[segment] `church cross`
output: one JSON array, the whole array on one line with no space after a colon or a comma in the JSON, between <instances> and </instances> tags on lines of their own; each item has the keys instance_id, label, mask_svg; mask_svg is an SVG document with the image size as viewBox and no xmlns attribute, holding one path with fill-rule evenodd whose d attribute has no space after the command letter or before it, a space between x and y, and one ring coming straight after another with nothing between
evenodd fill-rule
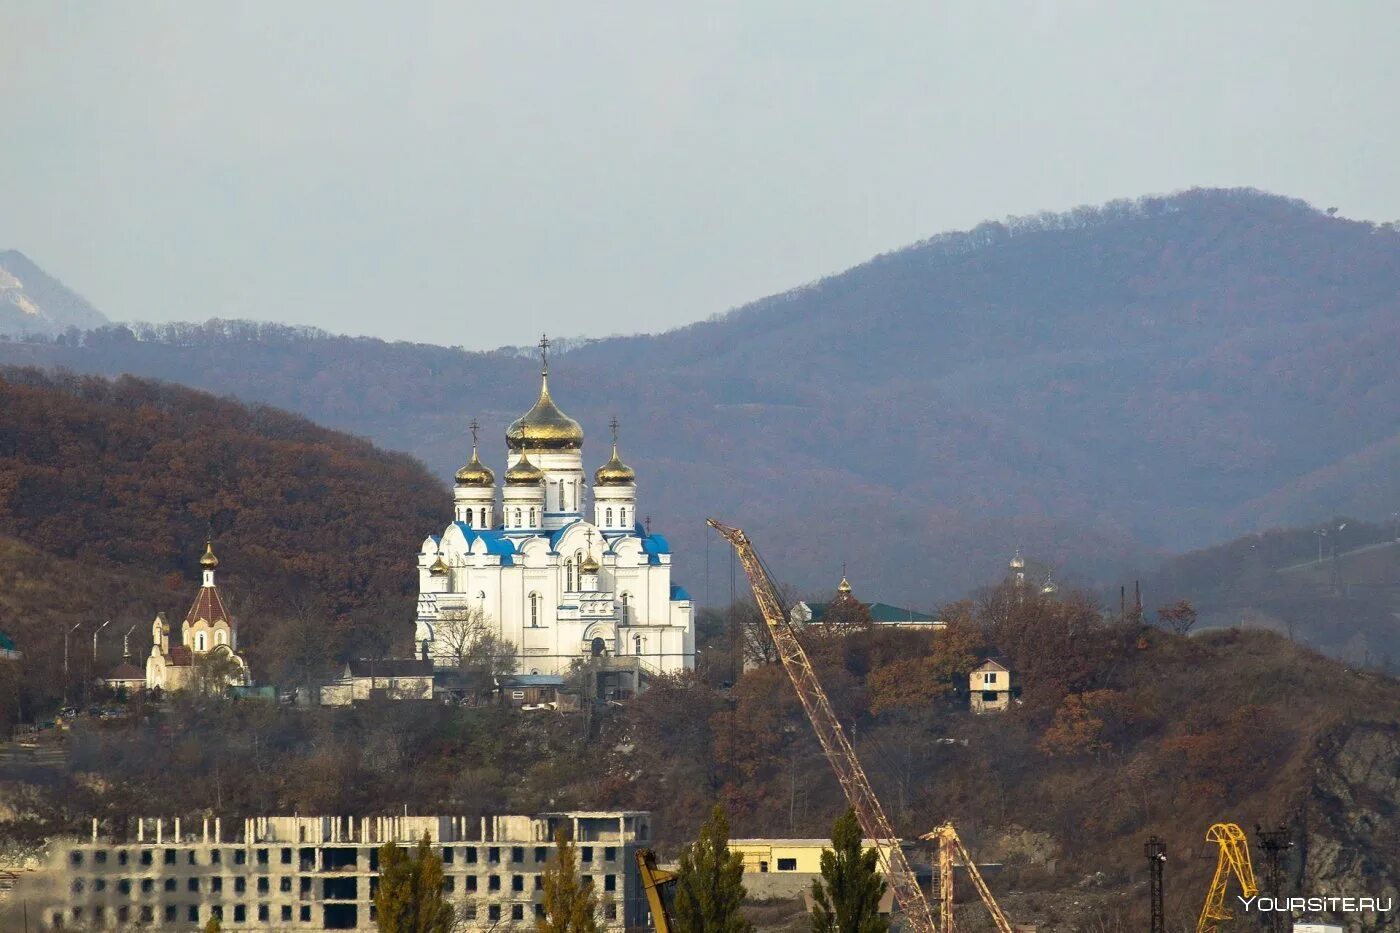
<instances>
[{"instance_id":1,"label":"church cross","mask_svg":"<svg viewBox=\"0 0 1400 933\"><path fill-rule=\"evenodd\" d=\"M614 415L609 424L611 429L614 447L616 447L618 440L618 433L619 423L616 417Z\"/></svg>"},{"instance_id":2,"label":"church cross","mask_svg":"<svg viewBox=\"0 0 1400 933\"><path fill-rule=\"evenodd\" d=\"M546 335L543 333L541 339L538 345L541 351L542 369L542 375L547 375L548 371L548 351L551 344Z\"/></svg>"},{"instance_id":3,"label":"church cross","mask_svg":"<svg viewBox=\"0 0 1400 933\"><path fill-rule=\"evenodd\" d=\"M476 447L478 440L478 431L480 426L477 420L474 417L468 426L471 432L473 441L473 446Z\"/></svg>"},{"instance_id":4,"label":"church cross","mask_svg":"<svg viewBox=\"0 0 1400 933\"><path fill-rule=\"evenodd\" d=\"M648 514L645 518L645 524L647 535L650 536L651 532L651 522L650 517Z\"/></svg>"}]
</instances>

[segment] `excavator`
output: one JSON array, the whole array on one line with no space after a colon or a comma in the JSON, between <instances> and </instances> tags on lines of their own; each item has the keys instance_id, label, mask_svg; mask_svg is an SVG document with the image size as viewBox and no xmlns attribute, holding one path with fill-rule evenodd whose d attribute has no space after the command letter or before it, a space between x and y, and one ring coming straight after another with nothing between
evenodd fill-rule
<instances>
[{"instance_id":1,"label":"excavator","mask_svg":"<svg viewBox=\"0 0 1400 933\"><path fill-rule=\"evenodd\" d=\"M1234 917L1224 904L1231 874L1237 878L1245 899L1257 896L1258 887L1252 867L1246 835L1236 823L1216 823L1211 826L1206 835L1207 842L1215 842L1219 848L1216 868L1196 928L1197 933L1219 933L1223 925Z\"/></svg>"},{"instance_id":2,"label":"excavator","mask_svg":"<svg viewBox=\"0 0 1400 933\"><path fill-rule=\"evenodd\" d=\"M1012 929L992 899L950 823L929 835L940 839L940 895L943 907L942 924L936 924L931 910L884 811L785 611L771 576L745 532L710 519L706 522L732 545L743 568L780 659L842 789L858 819L864 836L875 843L884 875L904 916L905 928L913 933L954 933L952 906L952 858L955 849L968 867L981 896L990 909L1000 933L1012 933Z\"/></svg>"}]
</instances>

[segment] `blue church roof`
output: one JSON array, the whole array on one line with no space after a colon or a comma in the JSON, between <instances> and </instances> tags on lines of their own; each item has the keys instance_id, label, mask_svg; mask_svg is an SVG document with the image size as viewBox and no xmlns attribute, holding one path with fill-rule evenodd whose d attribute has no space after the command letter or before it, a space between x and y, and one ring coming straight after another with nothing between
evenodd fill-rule
<instances>
[{"instance_id":1,"label":"blue church roof","mask_svg":"<svg viewBox=\"0 0 1400 933\"><path fill-rule=\"evenodd\" d=\"M673 601L687 601L691 600L691 596L685 588L677 584L671 584L670 589L670 599Z\"/></svg>"},{"instance_id":2,"label":"blue church roof","mask_svg":"<svg viewBox=\"0 0 1400 933\"><path fill-rule=\"evenodd\" d=\"M505 536L502 531L493 529L487 530L478 530L461 521L454 523L463 534L469 545L480 539L485 543L487 553L501 556L502 565L513 565L513 555L516 551L514 542Z\"/></svg>"},{"instance_id":3,"label":"blue church roof","mask_svg":"<svg viewBox=\"0 0 1400 933\"><path fill-rule=\"evenodd\" d=\"M550 547L551 551L557 551L557 545L569 527L582 519L574 519L558 529L550 535Z\"/></svg>"}]
</instances>

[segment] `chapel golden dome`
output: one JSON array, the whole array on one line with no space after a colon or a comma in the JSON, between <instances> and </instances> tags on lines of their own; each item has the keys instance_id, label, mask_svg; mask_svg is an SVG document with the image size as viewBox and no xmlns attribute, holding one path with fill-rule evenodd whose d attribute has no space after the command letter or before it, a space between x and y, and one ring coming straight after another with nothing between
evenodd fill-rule
<instances>
[{"instance_id":1,"label":"chapel golden dome","mask_svg":"<svg viewBox=\"0 0 1400 933\"><path fill-rule=\"evenodd\" d=\"M206 569L212 570L217 567L219 562L212 549L212 539L206 539L206 550L200 561L200 565Z\"/></svg>"},{"instance_id":2,"label":"chapel golden dome","mask_svg":"<svg viewBox=\"0 0 1400 933\"><path fill-rule=\"evenodd\" d=\"M595 574L599 571L600 565L590 553L579 566L582 573Z\"/></svg>"},{"instance_id":3,"label":"chapel golden dome","mask_svg":"<svg viewBox=\"0 0 1400 933\"><path fill-rule=\"evenodd\" d=\"M611 458L602 466L595 471L595 486L610 486L635 484L636 478L635 471L620 460L616 442L614 442Z\"/></svg>"},{"instance_id":4,"label":"chapel golden dome","mask_svg":"<svg viewBox=\"0 0 1400 933\"><path fill-rule=\"evenodd\" d=\"M543 472L528 460L528 453L522 452L520 459L505 474L506 485L519 486L538 485L544 477Z\"/></svg>"},{"instance_id":5,"label":"chapel golden dome","mask_svg":"<svg viewBox=\"0 0 1400 933\"><path fill-rule=\"evenodd\" d=\"M849 595L852 591L852 587L847 578L844 575L837 588L838 593L845 595Z\"/></svg>"},{"instance_id":6,"label":"chapel golden dome","mask_svg":"<svg viewBox=\"0 0 1400 933\"><path fill-rule=\"evenodd\" d=\"M446 563L440 553L429 568L430 574L434 576L442 576L447 574L450 570L450 566Z\"/></svg>"},{"instance_id":7,"label":"chapel golden dome","mask_svg":"<svg viewBox=\"0 0 1400 933\"><path fill-rule=\"evenodd\" d=\"M456 472L455 479L457 485L473 487L494 487L495 479L494 473L480 461L475 443L474 443L471 460Z\"/></svg>"},{"instance_id":8,"label":"chapel golden dome","mask_svg":"<svg viewBox=\"0 0 1400 933\"><path fill-rule=\"evenodd\" d=\"M516 451L527 449L547 451L569 451L582 449L583 432L579 423L562 412L550 397L546 373L543 374L539 398L530 410L510 425L505 435L509 449Z\"/></svg>"}]
</instances>

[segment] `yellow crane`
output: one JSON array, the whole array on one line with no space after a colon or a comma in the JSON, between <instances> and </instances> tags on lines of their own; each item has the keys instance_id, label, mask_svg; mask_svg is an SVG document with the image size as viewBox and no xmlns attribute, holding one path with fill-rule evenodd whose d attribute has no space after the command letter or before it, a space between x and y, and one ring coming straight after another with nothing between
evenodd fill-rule
<instances>
[{"instance_id":1,"label":"yellow crane","mask_svg":"<svg viewBox=\"0 0 1400 933\"><path fill-rule=\"evenodd\" d=\"M672 918L670 913L669 898L677 881L677 874L658 868L654 851L643 848L635 851L635 857L642 885L647 899L656 933L670 933L672 926Z\"/></svg>"},{"instance_id":2,"label":"yellow crane","mask_svg":"<svg viewBox=\"0 0 1400 933\"><path fill-rule=\"evenodd\" d=\"M936 840L939 846L938 855L938 889L940 897L942 933L954 933L953 874L955 858L962 861L979 895L1000 933L1013 933L1013 929L989 890L969 853L951 822L947 822L934 831L921 837L925 840Z\"/></svg>"},{"instance_id":3,"label":"yellow crane","mask_svg":"<svg viewBox=\"0 0 1400 933\"><path fill-rule=\"evenodd\" d=\"M753 546L743 531L709 518L708 524L732 544L742 565L779 656L838 781L855 812L864 835L875 843L885 876L906 919L906 927L913 933L938 933L930 907L903 852L892 827L818 679L814 669L782 607L776 587Z\"/></svg>"},{"instance_id":4,"label":"yellow crane","mask_svg":"<svg viewBox=\"0 0 1400 933\"><path fill-rule=\"evenodd\" d=\"M1232 919L1233 915L1224 905L1231 874L1238 879L1244 898L1256 897L1258 889L1251 862L1245 832L1235 823L1216 823L1207 831L1206 840L1217 844L1219 848L1216 868L1196 928L1197 933L1218 933L1222 924Z\"/></svg>"}]
</instances>

